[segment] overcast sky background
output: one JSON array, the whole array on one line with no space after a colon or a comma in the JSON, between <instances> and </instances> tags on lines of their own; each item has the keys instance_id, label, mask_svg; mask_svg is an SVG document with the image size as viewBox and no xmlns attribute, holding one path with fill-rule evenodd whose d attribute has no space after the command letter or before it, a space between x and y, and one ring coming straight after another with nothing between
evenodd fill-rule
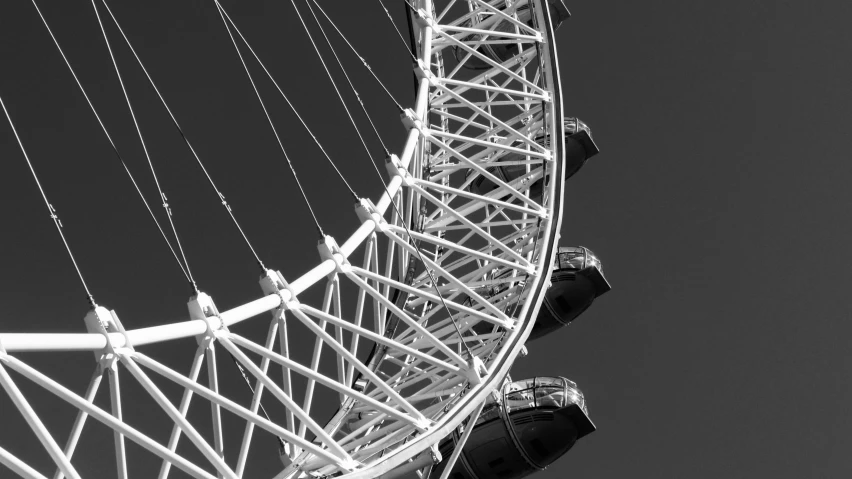
<instances>
[{"instance_id":1,"label":"overcast sky background","mask_svg":"<svg viewBox=\"0 0 852 479\"><path fill-rule=\"evenodd\" d=\"M849 126L852 122L851 5L840 2L597 2L569 1L573 17L557 32L566 114L587 121L602 152L567 184L562 243L589 246L602 258L612 290L567 329L530 344L528 357L516 361L512 376L563 375L579 382L598 430L537 478L754 478L849 477L852 472L852 393L848 206L852 200ZM127 328L136 328L184 319L188 288L126 178L29 2L5 2L0 17L0 90L97 301L116 310ZM114 10L265 263L294 279L314 264L316 235L211 1L112 2ZM0 126L0 200L4 217L0 246L0 291L3 331L81 331L87 303L6 122ZM116 50L198 283L224 310L259 296L256 266L124 47ZM381 188L286 1L250 1L224 3L359 194L377 198ZM42 8L128 162L151 199L155 193L89 2L44 0ZM375 2L322 2L403 105L412 104L410 60ZM357 226L348 195L265 81L261 89L286 133L284 140L327 232L341 238ZM391 150L399 151L405 137L394 107L349 57L355 81ZM93 366L89 354L25 355L27 361L52 375L65 377L79 393ZM43 473L53 474L42 452L24 449L33 439L3 393L0 446L28 458L41 458ZM17 381L62 442L73 417L55 401L36 399L37 389ZM92 477L112 477L112 462L100 468L94 446L84 467ZM402 3L387 1L404 28ZM147 477L146 464L134 464L137 477ZM185 371L188 359L174 363Z\"/></svg>"}]
</instances>

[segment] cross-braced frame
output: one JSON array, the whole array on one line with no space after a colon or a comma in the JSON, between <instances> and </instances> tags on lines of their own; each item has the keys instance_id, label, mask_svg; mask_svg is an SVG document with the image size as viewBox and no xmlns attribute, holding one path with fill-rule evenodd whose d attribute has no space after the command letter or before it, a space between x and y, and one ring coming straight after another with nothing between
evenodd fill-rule
<instances>
[{"instance_id":1,"label":"cross-braced frame","mask_svg":"<svg viewBox=\"0 0 852 479\"><path fill-rule=\"evenodd\" d=\"M221 313L210 297L201 292L189 302L190 320L148 328L125 330L116 313L97 305L86 317L87 334L0 334L0 384L17 408L2 414L20 414L56 465L55 477L81 477L74 464L75 447L87 432L86 421L101 422L112 433L117 477L128 477L126 442L134 442L161 460L160 478L178 469L194 477L245 477L255 436L278 437L285 463L277 477L318 476L373 477L432 453L430 449L479 409L488 394L500 385L530 331L548 281L561 220L563 197L563 112L552 29L545 1L537 0L452 0L434 5L431 0L411 2L412 31L417 59L417 101L401 118L409 131L403 151L388 158L386 189L375 203L363 198L351 212L362 224L345 242L328 236L318 244L320 264L292 281L270 268L260 280L263 297ZM95 351L95 370L82 396L27 363L18 352L80 351L80 360L92 360L84 351ZM28 379L78 411L70 431L48 431L17 385ZM136 398L122 395L122 384L133 380L169 420L168 441L159 442L125 417ZM250 400L219 387L221 357L232 356L252 388ZM185 349L186 364L181 368L165 365L149 347L169 341ZM0 447L0 463L26 478L44 476ZM517 53L503 62L486 53L485 45L513 45ZM268 321L265 336L253 337L239 331L244 321ZM526 172L507 182L493 172L496 166L522 166ZM289 354L293 341L314 346L307 361ZM99 406L95 400L106 375L110 407ZM187 412L199 403L209 410L202 425ZM304 299L313 289L322 289L321 301L314 305ZM179 402L168 399L163 383L182 392ZM483 178L494 186L488 192L471 187ZM191 458L180 451L187 442L196 450ZM465 64L476 61L487 66L473 72ZM242 427L238 434L230 429L234 417ZM519 21L520 10L527 9L530 21ZM332 401L337 410L319 407Z\"/></svg>"}]
</instances>

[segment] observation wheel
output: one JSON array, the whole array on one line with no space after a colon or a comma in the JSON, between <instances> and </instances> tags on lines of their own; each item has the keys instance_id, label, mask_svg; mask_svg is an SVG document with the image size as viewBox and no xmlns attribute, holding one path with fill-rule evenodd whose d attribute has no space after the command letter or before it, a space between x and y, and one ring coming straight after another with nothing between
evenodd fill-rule
<instances>
[{"instance_id":1,"label":"observation wheel","mask_svg":"<svg viewBox=\"0 0 852 479\"><path fill-rule=\"evenodd\" d=\"M438 443L465 422L475 422L490 394L500 388L533 328L553 268L562 213L565 176L564 118L554 37L559 11L546 0L406 0L417 100L402 107L400 119L407 131L404 147L379 164L385 187L340 208L341 214L357 217L361 225L347 237L322 236L315 251L292 251L292 255L317 255L317 265L303 274L283 273L261 262L260 294L229 310L219 309L200 283L189 301L187 319L140 329L121 321L120 304L104 307L93 300L79 333L0 333L0 384L15 406L0 415L22 415L31 429L20 434L51 456L56 477L87 477L74 455L77 444L98 433L112 445L99 459L114 465L117 477L133 477L131 451L159 464L159 477L252 478L253 450L260 441L277 441L281 462L277 478L316 477L374 478L423 470L440 460L454 462L457 456L438 458ZM76 415L69 430L49 430L17 384L26 380L72 407ZM73 351L75 360L92 363L91 381L84 387L41 372L27 360L34 353L48 355ZM125 382L137 383L162 412L164 433L151 433L151 425L134 423L131 412L138 398L121 394ZM251 389L251 400L218 385L226 357L231 356ZM0 465L26 478L46 477L44 464L28 464L0 445ZM166 343L181 351L185 365L174 368L156 357ZM235 44L243 35L220 4L214 1ZM269 325L264 336L253 336L240 329L249 322ZM313 347L308 361L289 354L296 342ZM169 398L159 385L165 382L182 390L179 401ZM307 2L300 12L328 17L317 2ZM108 387L106 404L96 399L105 376ZM322 290L322 301L310 302L308 292ZM205 415L188 415L189 407L209 410ZM113 15L105 1L98 8L108 18ZM107 427L83 429L90 420Z\"/></svg>"}]
</instances>

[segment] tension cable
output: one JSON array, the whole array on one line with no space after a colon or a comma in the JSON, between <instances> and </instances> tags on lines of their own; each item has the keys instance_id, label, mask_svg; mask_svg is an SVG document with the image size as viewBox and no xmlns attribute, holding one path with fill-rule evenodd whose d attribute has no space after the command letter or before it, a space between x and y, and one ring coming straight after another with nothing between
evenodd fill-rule
<instances>
[{"instance_id":1,"label":"tension cable","mask_svg":"<svg viewBox=\"0 0 852 479\"><path fill-rule=\"evenodd\" d=\"M45 19L35 0L32 1L46 28L75 81L107 138L116 156L127 174L139 196L146 208L177 263L189 283L190 280L188 274L177 254L150 206L125 162L101 118L75 72L56 38Z\"/></svg>"},{"instance_id":2,"label":"tension cable","mask_svg":"<svg viewBox=\"0 0 852 479\"><path fill-rule=\"evenodd\" d=\"M106 8L118 30L121 34L130 50L133 54L150 83L170 117L174 125L195 159L213 189L219 198L223 206L241 235L261 269L265 271L265 266L234 215L231 205L227 203L225 197L216 186L211 176L193 147L186 136L169 106L139 57L105 0L101 0Z\"/></svg>"},{"instance_id":3,"label":"tension cable","mask_svg":"<svg viewBox=\"0 0 852 479\"><path fill-rule=\"evenodd\" d=\"M190 284L194 292L198 293L197 285L193 277L183 248L181 244L167 199L160 184L145 142L122 77L106 32L95 0L91 0L94 9L115 70L117 75L132 118L145 155L161 198L163 202L163 207L167 214L175 239L179 251L183 261Z\"/></svg>"},{"instance_id":4,"label":"tension cable","mask_svg":"<svg viewBox=\"0 0 852 479\"><path fill-rule=\"evenodd\" d=\"M326 159L335 171L342 182L343 182L355 199L359 198L323 147L282 89L267 68L238 27L221 4L216 0L217 7L220 9L220 15L224 14L227 21L243 42L262 69L300 122L303 127L311 137ZM243 58L235 42L233 42L241 59ZM243 60L243 65L251 79L251 76ZM235 39L231 35L232 41Z\"/></svg>"},{"instance_id":5,"label":"tension cable","mask_svg":"<svg viewBox=\"0 0 852 479\"><path fill-rule=\"evenodd\" d=\"M49 201L20 138L8 111L1 97L0 98L0 103L25 159L49 212L70 258L87 295L87 298L91 306L96 306L95 300L86 283L62 230L63 226L54 207Z\"/></svg>"},{"instance_id":6,"label":"tension cable","mask_svg":"<svg viewBox=\"0 0 852 479\"><path fill-rule=\"evenodd\" d=\"M325 236L320 224L302 185L298 178L296 171L288 154L287 153L276 127L275 126L250 72L240 51L227 20L226 19L221 6L217 0L216 2L220 15L238 54L241 62L246 72L270 126L272 129L281 150L289 167L306 205L310 213L313 218L318 231L321 237Z\"/></svg>"},{"instance_id":7,"label":"tension cable","mask_svg":"<svg viewBox=\"0 0 852 479\"><path fill-rule=\"evenodd\" d=\"M384 84L378 77L364 58L358 53L354 47L318 3L314 0L313 2L328 21L334 28L340 36L358 58L362 64L379 84L388 96L395 104L401 113L403 109L401 105L390 92ZM406 50L415 62L416 64L416 57L409 51L406 45Z\"/></svg>"}]
</instances>

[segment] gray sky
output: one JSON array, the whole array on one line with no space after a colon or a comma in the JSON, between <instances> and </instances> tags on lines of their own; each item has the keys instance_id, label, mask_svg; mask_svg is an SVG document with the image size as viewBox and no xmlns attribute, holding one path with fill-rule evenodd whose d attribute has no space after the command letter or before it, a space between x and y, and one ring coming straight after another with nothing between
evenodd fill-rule
<instances>
[{"instance_id":1,"label":"gray sky","mask_svg":"<svg viewBox=\"0 0 852 479\"><path fill-rule=\"evenodd\" d=\"M590 247L600 255L613 289L570 327L529 345L530 355L516 363L512 376L564 375L580 383L599 431L581 441L567 456L536 478L847 477L852 474L849 347L849 228L845 226L852 166L846 129L852 124L850 6L839 2L657 2L568 2L573 16L557 33L566 113L587 121L602 152L568 183L562 242ZM182 319L189 290L144 213L28 1L6 2L0 20L0 88L97 300L116 310L126 326L135 328ZM115 11L266 263L294 278L313 264L314 241L302 206L214 8L206 1L115 2ZM80 331L86 301L7 126L0 128L0 200L5 214L0 281L4 330ZM199 284L225 309L258 296L254 263L124 50L118 52L147 135ZM224 2L285 87L360 194L378 196L379 186L292 15L290 2ZM40 3L135 172L153 191L88 1L48 2ZM403 104L412 101L409 61L374 2L347 2L331 15L351 21L342 26ZM345 191L293 125L291 149L325 229L341 237L357 224ZM391 149L398 150L404 138L394 108L364 74L355 80ZM32 355L24 358L46 371L87 379L92 365L69 353L50 360ZM72 417L56 402L37 403L52 429L65 430ZM0 433L0 445L17 453L23 453L9 435ZM278 99L275 118L294 125ZM13 419L5 430L26 427ZM0 394L0 410L12 405ZM400 20L402 5L390 5ZM20 380L26 394L37 391Z\"/></svg>"}]
</instances>

